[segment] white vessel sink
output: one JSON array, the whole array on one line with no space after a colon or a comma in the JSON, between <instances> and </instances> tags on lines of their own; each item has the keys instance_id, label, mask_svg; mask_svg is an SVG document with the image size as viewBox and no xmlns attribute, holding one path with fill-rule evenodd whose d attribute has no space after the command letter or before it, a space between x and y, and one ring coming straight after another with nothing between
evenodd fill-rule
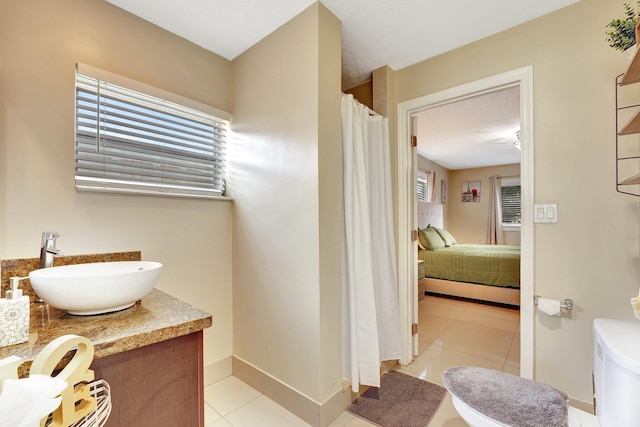
<instances>
[{"instance_id":1,"label":"white vessel sink","mask_svg":"<svg viewBox=\"0 0 640 427\"><path fill-rule=\"evenodd\" d=\"M80 264L47 268L32 271L29 276L32 287L38 296L51 305L75 315L91 315L111 312L125 309L132 306L135 302L145 296L152 291L159 277L162 267L162 263L147 261L122 261L112 262Z\"/></svg>"}]
</instances>

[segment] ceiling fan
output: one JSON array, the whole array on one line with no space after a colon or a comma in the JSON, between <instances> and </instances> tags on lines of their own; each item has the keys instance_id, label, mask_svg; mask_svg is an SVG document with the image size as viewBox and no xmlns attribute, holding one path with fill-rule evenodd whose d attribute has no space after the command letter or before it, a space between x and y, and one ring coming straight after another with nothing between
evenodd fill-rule
<instances>
[{"instance_id":1,"label":"ceiling fan","mask_svg":"<svg viewBox=\"0 0 640 427\"><path fill-rule=\"evenodd\" d=\"M491 140L490 143L499 146L499 151L515 148L521 151L521 131L517 130L513 136L509 136L501 135L495 139Z\"/></svg>"}]
</instances>

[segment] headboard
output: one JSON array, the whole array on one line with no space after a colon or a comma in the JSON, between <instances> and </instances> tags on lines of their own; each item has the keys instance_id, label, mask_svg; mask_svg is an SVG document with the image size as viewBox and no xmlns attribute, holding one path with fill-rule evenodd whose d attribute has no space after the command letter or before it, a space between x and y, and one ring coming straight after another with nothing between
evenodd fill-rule
<instances>
[{"instance_id":1,"label":"headboard","mask_svg":"<svg viewBox=\"0 0 640 427\"><path fill-rule=\"evenodd\" d=\"M440 203L433 203L418 201L418 226L421 230L426 227L430 224L435 227L443 228L443 205Z\"/></svg>"}]
</instances>

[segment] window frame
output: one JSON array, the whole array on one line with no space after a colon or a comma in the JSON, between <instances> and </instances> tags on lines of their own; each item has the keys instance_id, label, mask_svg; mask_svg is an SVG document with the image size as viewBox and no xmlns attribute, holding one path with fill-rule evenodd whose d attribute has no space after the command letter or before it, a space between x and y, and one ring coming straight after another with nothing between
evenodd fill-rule
<instances>
[{"instance_id":1,"label":"window frame","mask_svg":"<svg viewBox=\"0 0 640 427\"><path fill-rule=\"evenodd\" d=\"M157 177L147 180L136 172L135 177L127 179L125 172L119 180L104 174L102 178L92 176L91 170L100 171L96 163L79 172L78 165L86 166L87 162L82 160L78 144L83 144L83 149L91 145L94 140L97 151L100 144L99 139L100 130L96 131L95 141L92 135L82 140L78 116L78 85L76 76L75 93L74 97L76 120L74 127L74 144L75 150L74 173L77 191L84 191L198 198L213 199L231 199L224 195L224 184L195 185L191 184L182 185L171 182L162 168L163 161L158 162L164 155L169 161L185 157L180 154L160 154L164 151L160 145L167 143L166 148L184 146L186 140L177 140L176 145L166 142L159 143L158 147L147 150L150 155L142 161L149 162L156 171L162 169L162 177ZM187 113L199 118L192 123L198 123L201 117L210 121L213 132L219 126L222 133L211 133L210 146L206 138L203 140L210 151L197 161L211 172L198 172L190 166L185 166L189 176L209 176L218 180L226 178L226 162L223 151L229 139L229 113L176 94L85 64L76 64L76 75L82 75L126 90L136 92L149 99L153 108L159 107L162 103L176 108L194 110ZM117 163L106 154L103 159L108 170ZM216 164L222 159L222 173L215 172ZM130 147L125 140L121 145ZM158 136L152 133L152 140ZM134 102L130 105L143 105ZM192 159L192 154L187 155ZM111 174L117 175L118 171ZM125 160L129 154L125 154Z\"/></svg>"},{"instance_id":2,"label":"window frame","mask_svg":"<svg viewBox=\"0 0 640 427\"><path fill-rule=\"evenodd\" d=\"M417 171L416 190L416 197L417 201L428 202L429 200L429 193L428 178L427 174L421 171Z\"/></svg>"},{"instance_id":3,"label":"window frame","mask_svg":"<svg viewBox=\"0 0 640 427\"><path fill-rule=\"evenodd\" d=\"M501 189L505 187L521 187L521 180L519 176L515 177L501 177ZM521 230L521 223L504 222L503 220L502 225L503 229L508 231L509 229L516 230ZM502 196L502 189L501 192L501 214L504 219L504 208ZM522 193L520 199L520 214L522 218Z\"/></svg>"},{"instance_id":4,"label":"window frame","mask_svg":"<svg viewBox=\"0 0 640 427\"><path fill-rule=\"evenodd\" d=\"M435 175L433 171L425 171L417 170L416 191L416 200L429 203L433 203L435 199L435 191L434 181ZM424 194L424 199L420 198L421 194ZM423 191L419 190L422 186Z\"/></svg>"}]
</instances>

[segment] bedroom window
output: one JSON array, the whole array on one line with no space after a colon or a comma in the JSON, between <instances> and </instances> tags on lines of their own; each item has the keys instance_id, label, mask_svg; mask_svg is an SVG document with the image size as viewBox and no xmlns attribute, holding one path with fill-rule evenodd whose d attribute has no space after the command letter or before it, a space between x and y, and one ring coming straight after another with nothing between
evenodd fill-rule
<instances>
[{"instance_id":1,"label":"bedroom window","mask_svg":"<svg viewBox=\"0 0 640 427\"><path fill-rule=\"evenodd\" d=\"M188 99L82 64L78 64L76 75L75 185L78 190L207 198L222 197L225 189L225 149L229 118L226 113Z\"/></svg>"},{"instance_id":2,"label":"bedroom window","mask_svg":"<svg viewBox=\"0 0 640 427\"><path fill-rule=\"evenodd\" d=\"M521 187L519 178L503 178L502 181L501 193L502 211L502 219L503 225L512 226L519 226L521 223Z\"/></svg>"},{"instance_id":3,"label":"bedroom window","mask_svg":"<svg viewBox=\"0 0 640 427\"><path fill-rule=\"evenodd\" d=\"M418 201L428 202L432 202L435 200L434 183L435 177L435 173L430 171L424 172L418 171L416 192Z\"/></svg>"}]
</instances>

